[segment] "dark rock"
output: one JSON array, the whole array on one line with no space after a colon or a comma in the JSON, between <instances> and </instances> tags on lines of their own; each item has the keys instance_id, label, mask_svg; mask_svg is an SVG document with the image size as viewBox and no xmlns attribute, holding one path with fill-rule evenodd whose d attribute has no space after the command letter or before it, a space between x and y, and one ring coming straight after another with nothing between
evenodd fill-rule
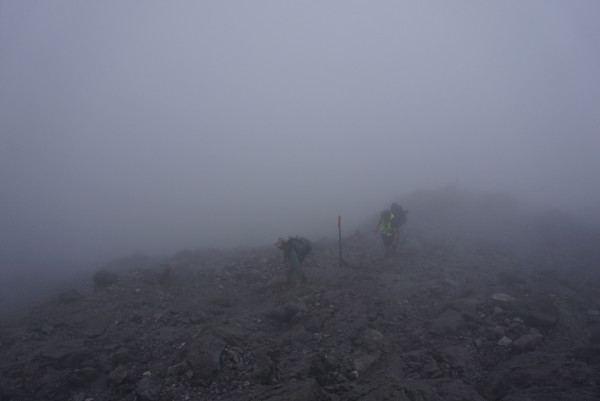
<instances>
[{"instance_id":1,"label":"dark rock","mask_svg":"<svg viewBox=\"0 0 600 401\"><path fill-rule=\"evenodd\" d=\"M498 340L497 344L502 347L509 347L512 343L513 341L508 337L504 336Z\"/></svg>"},{"instance_id":2,"label":"dark rock","mask_svg":"<svg viewBox=\"0 0 600 401\"><path fill-rule=\"evenodd\" d=\"M574 355L579 359L591 365L600 365L600 345L594 345L584 345L575 347L571 350Z\"/></svg>"},{"instance_id":3,"label":"dark rock","mask_svg":"<svg viewBox=\"0 0 600 401\"><path fill-rule=\"evenodd\" d=\"M59 300L58 298L60 304L64 304L68 303L75 302L82 300L84 297L77 291L73 289L62 292L59 296Z\"/></svg>"},{"instance_id":4,"label":"dark rock","mask_svg":"<svg viewBox=\"0 0 600 401\"><path fill-rule=\"evenodd\" d=\"M520 337L516 340L512 342L512 346L517 352L531 351L538 347L542 343L544 339L543 335L537 334L528 334Z\"/></svg>"},{"instance_id":5,"label":"dark rock","mask_svg":"<svg viewBox=\"0 0 600 401\"><path fill-rule=\"evenodd\" d=\"M94 284L97 289L105 288L117 282L118 278L118 275L112 272L105 270L99 270L94 274L93 279Z\"/></svg>"},{"instance_id":6,"label":"dark rock","mask_svg":"<svg viewBox=\"0 0 600 401\"><path fill-rule=\"evenodd\" d=\"M278 366L278 374L283 379L299 378L312 376L319 381L325 382L328 380L327 375L330 370L326 367L322 358L318 353L311 352L300 356L292 360L287 360Z\"/></svg>"},{"instance_id":7,"label":"dark rock","mask_svg":"<svg viewBox=\"0 0 600 401\"><path fill-rule=\"evenodd\" d=\"M100 377L100 373L95 368L91 367L86 367L79 369L75 369L69 378L69 382L73 385L79 387L89 386L93 382Z\"/></svg>"},{"instance_id":8,"label":"dark rock","mask_svg":"<svg viewBox=\"0 0 600 401\"><path fill-rule=\"evenodd\" d=\"M276 364L271 358L264 354L259 354L254 358L252 369L246 372L246 376L254 382L266 385L270 384L274 384L277 380L277 373Z\"/></svg>"},{"instance_id":9,"label":"dark rock","mask_svg":"<svg viewBox=\"0 0 600 401\"><path fill-rule=\"evenodd\" d=\"M156 375L150 375L142 378L136 385L135 391L142 401L156 401L160 400L160 395L164 385L164 380L160 377Z\"/></svg>"},{"instance_id":10,"label":"dark rock","mask_svg":"<svg viewBox=\"0 0 600 401\"><path fill-rule=\"evenodd\" d=\"M552 301L546 300L532 300L527 302L523 302L519 304L515 312L524 322L533 327L545 328L552 327L558 322L559 313L557 308Z\"/></svg>"},{"instance_id":11,"label":"dark rock","mask_svg":"<svg viewBox=\"0 0 600 401\"><path fill-rule=\"evenodd\" d=\"M0 400L128 401L177 400L327 400L474 401L589 400L599 398L600 320L597 271L591 268L600 256L591 255L584 263L577 251L561 254L553 249L528 249L526 254L503 248L511 230L501 228L495 243L480 238L486 230L478 231L476 244L443 229L445 225L436 219L405 236L394 258L382 259L380 237L360 234L343 239L346 264L338 265L338 241L317 242L305 265L309 282L299 288L286 287L280 252L272 247L211 252L195 251L180 253L166 265L130 259L96 273L94 283L97 290L93 296L81 297L73 293L36 307L23 320L0 322ZM443 215L456 213L456 205L448 206L446 200L458 201L453 191L442 201L429 206ZM455 218L477 224L486 214L473 215L470 207ZM420 230L437 229L435 236L426 237ZM415 204L413 224L418 225L419 206ZM553 277L534 271L538 269L555 271ZM598 241L590 241L590 249L596 249ZM562 278L568 276L568 289Z\"/></svg>"},{"instance_id":12,"label":"dark rock","mask_svg":"<svg viewBox=\"0 0 600 401\"><path fill-rule=\"evenodd\" d=\"M304 325L305 329L310 332L316 333L322 330L323 324L323 322L320 317L312 315L309 315L304 323Z\"/></svg>"},{"instance_id":13,"label":"dark rock","mask_svg":"<svg viewBox=\"0 0 600 401\"><path fill-rule=\"evenodd\" d=\"M104 334L108 326L111 324L112 320L110 316L106 314L98 314L90 317L87 322L83 330L83 334L88 337L92 338L100 336Z\"/></svg>"},{"instance_id":14,"label":"dark rock","mask_svg":"<svg viewBox=\"0 0 600 401\"><path fill-rule=\"evenodd\" d=\"M471 386L461 380L445 379L441 379L436 381L434 385L438 394L443 395L445 401L488 401Z\"/></svg>"},{"instance_id":15,"label":"dark rock","mask_svg":"<svg viewBox=\"0 0 600 401\"><path fill-rule=\"evenodd\" d=\"M590 326L589 331L589 339L592 343L596 344L600 344L600 324L594 324Z\"/></svg>"},{"instance_id":16,"label":"dark rock","mask_svg":"<svg viewBox=\"0 0 600 401\"><path fill-rule=\"evenodd\" d=\"M464 371L471 365L472 357L470 349L466 345L461 344L457 345L453 345L445 348L441 351L441 355L443 359L452 369Z\"/></svg>"},{"instance_id":17,"label":"dark rock","mask_svg":"<svg viewBox=\"0 0 600 401\"><path fill-rule=\"evenodd\" d=\"M364 354L357 356L354 360L354 370L360 374L365 373L380 357L380 353L367 353L369 354Z\"/></svg>"},{"instance_id":18,"label":"dark rock","mask_svg":"<svg viewBox=\"0 0 600 401\"><path fill-rule=\"evenodd\" d=\"M180 363L175 365L169 366L167 369L167 376L182 376L186 374L190 369L190 368L187 361L184 361Z\"/></svg>"},{"instance_id":19,"label":"dark rock","mask_svg":"<svg viewBox=\"0 0 600 401\"><path fill-rule=\"evenodd\" d=\"M460 298L453 301L449 304L450 308L455 310L460 313L463 319L474 320L478 319L478 306L482 303L476 298L470 297L468 298Z\"/></svg>"},{"instance_id":20,"label":"dark rock","mask_svg":"<svg viewBox=\"0 0 600 401\"><path fill-rule=\"evenodd\" d=\"M288 302L278 306L273 309L267 313L267 317L274 320L284 323L289 322L296 314L302 310L305 310L305 306L299 302Z\"/></svg>"},{"instance_id":21,"label":"dark rock","mask_svg":"<svg viewBox=\"0 0 600 401\"><path fill-rule=\"evenodd\" d=\"M10 394L8 386L6 379L2 373L1 371L0 373L0 400L8 400Z\"/></svg>"},{"instance_id":22,"label":"dark rock","mask_svg":"<svg viewBox=\"0 0 600 401\"><path fill-rule=\"evenodd\" d=\"M225 347L222 351L219 358L221 368L222 367L229 367L234 369L241 370L244 368L245 362L244 364L243 351L235 347Z\"/></svg>"},{"instance_id":23,"label":"dark rock","mask_svg":"<svg viewBox=\"0 0 600 401\"><path fill-rule=\"evenodd\" d=\"M465 322L460 313L454 310L444 310L436 319L431 322L430 327L432 332L440 336L451 335L455 334L461 326L465 324Z\"/></svg>"},{"instance_id":24,"label":"dark rock","mask_svg":"<svg viewBox=\"0 0 600 401\"><path fill-rule=\"evenodd\" d=\"M114 369L110 372L108 377L110 381L114 382L116 385L120 384L127 378L129 373L127 368L123 365L119 365Z\"/></svg>"},{"instance_id":25,"label":"dark rock","mask_svg":"<svg viewBox=\"0 0 600 401\"><path fill-rule=\"evenodd\" d=\"M428 349L417 349L419 350L415 350L403 353L401 355L404 360L410 362L418 362L430 357L431 353Z\"/></svg>"},{"instance_id":26,"label":"dark rock","mask_svg":"<svg viewBox=\"0 0 600 401\"><path fill-rule=\"evenodd\" d=\"M516 298L508 294L502 293L494 293L491 298L496 302L506 308L511 308L511 305L514 304L517 300Z\"/></svg>"},{"instance_id":27,"label":"dark rock","mask_svg":"<svg viewBox=\"0 0 600 401\"><path fill-rule=\"evenodd\" d=\"M187 361L189 364L193 373L193 378L194 382L204 385L208 384L215 376L219 372L220 366L220 353L217 357L202 345L191 347L187 355Z\"/></svg>"},{"instance_id":28,"label":"dark rock","mask_svg":"<svg viewBox=\"0 0 600 401\"><path fill-rule=\"evenodd\" d=\"M310 378L302 380L292 380L284 385L279 385L267 387L262 390L255 393L247 394L240 394L231 399L242 401L250 401L254 400L271 401L279 401L283 400L296 401L304 401L308 400L323 401L333 400L332 396L328 395L318 383L316 380Z\"/></svg>"},{"instance_id":29,"label":"dark rock","mask_svg":"<svg viewBox=\"0 0 600 401\"><path fill-rule=\"evenodd\" d=\"M489 386L484 389L489 398L500 399L512 393L516 393L532 387L545 388L551 387L557 390L563 390L580 387L594 376L593 372L586 364L573 360L564 354L552 355L533 351L516 356L501 364L491 373Z\"/></svg>"},{"instance_id":30,"label":"dark rock","mask_svg":"<svg viewBox=\"0 0 600 401\"><path fill-rule=\"evenodd\" d=\"M170 285L173 283L172 266L169 264L163 264L157 267L156 278L156 283L159 285L164 285L162 286Z\"/></svg>"},{"instance_id":31,"label":"dark rock","mask_svg":"<svg viewBox=\"0 0 600 401\"><path fill-rule=\"evenodd\" d=\"M39 354L41 357L58 366L68 366L72 365L76 366L92 356L92 351L85 347L83 340L75 340L71 341L51 341L46 343L40 350Z\"/></svg>"},{"instance_id":32,"label":"dark rock","mask_svg":"<svg viewBox=\"0 0 600 401\"><path fill-rule=\"evenodd\" d=\"M492 316L495 318L501 317L505 315L505 311L500 307L498 306L494 306L493 312Z\"/></svg>"},{"instance_id":33,"label":"dark rock","mask_svg":"<svg viewBox=\"0 0 600 401\"><path fill-rule=\"evenodd\" d=\"M576 388L560 390L542 387L535 387L528 389L516 389L502 398L502 401L512 401L549 400L572 401L594 401L598 400L598 394L585 388Z\"/></svg>"},{"instance_id":34,"label":"dark rock","mask_svg":"<svg viewBox=\"0 0 600 401\"><path fill-rule=\"evenodd\" d=\"M136 358L129 348L125 347L119 347L112 355L112 365L122 365L134 362Z\"/></svg>"},{"instance_id":35,"label":"dark rock","mask_svg":"<svg viewBox=\"0 0 600 401\"><path fill-rule=\"evenodd\" d=\"M440 379L426 379L422 380L409 380L405 382L395 383L391 383L385 386L367 385L358 387L352 392L359 394L359 400L383 400L406 401L444 401L449 398L447 394L440 395L435 387L435 383Z\"/></svg>"},{"instance_id":36,"label":"dark rock","mask_svg":"<svg viewBox=\"0 0 600 401\"><path fill-rule=\"evenodd\" d=\"M422 370L426 377L434 378L441 377L443 373L442 372L439 367L438 363L434 359L430 359L426 361L425 362L422 367Z\"/></svg>"}]
</instances>

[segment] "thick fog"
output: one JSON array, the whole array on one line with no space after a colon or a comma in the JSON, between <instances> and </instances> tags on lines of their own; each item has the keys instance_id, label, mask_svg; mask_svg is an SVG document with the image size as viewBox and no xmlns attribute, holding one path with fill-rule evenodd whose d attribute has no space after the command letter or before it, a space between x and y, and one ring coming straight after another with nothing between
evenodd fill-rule
<instances>
[{"instance_id":1,"label":"thick fog","mask_svg":"<svg viewBox=\"0 0 600 401\"><path fill-rule=\"evenodd\" d=\"M271 243L280 235L337 236L337 215L343 215L344 232L350 232L391 201L418 189L453 185L473 191L503 191L544 208L560 208L579 213L592 212L600 203L600 24L600 3L594 1L460 2L335 1L323 2L181 2L62 1L24 2L14 0L0 3L0 251L4 271L60 263L89 263L138 251L154 255L186 248L241 246Z\"/></svg>"}]
</instances>

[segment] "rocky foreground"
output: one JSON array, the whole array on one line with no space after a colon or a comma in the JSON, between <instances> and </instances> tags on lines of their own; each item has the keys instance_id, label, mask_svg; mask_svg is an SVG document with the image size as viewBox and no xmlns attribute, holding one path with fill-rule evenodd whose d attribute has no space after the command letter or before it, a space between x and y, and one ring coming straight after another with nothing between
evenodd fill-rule
<instances>
[{"instance_id":1,"label":"rocky foreground","mask_svg":"<svg viewBox=\"0 0 600 401\"><path fill-rule=\"evenodd\" d=\"M550 244L529 255L479 242L433 241L408 226L397 256L383 260L380 239L372 233L359 233L344 239L344 263L339 266L337 241L317 241L305 267L310 282L298 289L285 286L280 253L273 247L225 251L207 250L181 252L160 265L96 272L93 293L72 289L61 293L54 301L36 307L25 319L0 326L0 400L67 400L71 401L134 400L404 400L409 401L466 400L568 400L579 401L600 399L600 276L597 257Z\"/></svg>"}]
</instances>

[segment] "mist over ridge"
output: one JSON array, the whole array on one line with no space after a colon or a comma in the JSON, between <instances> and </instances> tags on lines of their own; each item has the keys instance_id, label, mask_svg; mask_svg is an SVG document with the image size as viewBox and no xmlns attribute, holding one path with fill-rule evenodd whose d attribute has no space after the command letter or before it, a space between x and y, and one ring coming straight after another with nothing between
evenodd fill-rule
<instances>
[{"instance_id":1,"label":"mist over ridge","mask_svg":"<svg viewBox=\"0 0 600 401\"><path fill-rule=\"evenodd\" d=\"M533 399L597 400L600 393L600 156L600 2L544 0L521 2L420 2L333 0L325 2L221 2L22 1L0 0L0 400L156 400L160 399L245 400L465 399L471 401ZM394 239L393 220L375 226L393 201L408 210L408 219ZM286 247L273 246L278 237L299 235L312 241L289 241ZM338 243L338 215L343 223Z\"/></svg>"},{"instance_id":2,"label":"mist over ridge","mask_svg":"<svg viewBox=\"0 0 600 401\"><path fill-rule=\"evenodd\" d=\"M368 215L388 206L392 199L409 197L418 188L438 189L451 184L474 193L503 192L543 209L558 209L599 222L600 191L597 182L600 122L597 111L600 107L598 4L531 1L520 5L466 3L458 5L334 2L312 6L265 2L236 6L214 3L173 6L157 3L138 7L114 3L89 4L61 1L45 3L4 2L0 7L0 133L2 144L0 148L0 261L4 273L73 270L136 251L160 256L185 248L252 246L270 243L279 236L301 234L314 238L337 235L336 218L341 214L345 236L362 226ZM410 212L419 217L418 200Z\"/></svg>"}]
</instances>

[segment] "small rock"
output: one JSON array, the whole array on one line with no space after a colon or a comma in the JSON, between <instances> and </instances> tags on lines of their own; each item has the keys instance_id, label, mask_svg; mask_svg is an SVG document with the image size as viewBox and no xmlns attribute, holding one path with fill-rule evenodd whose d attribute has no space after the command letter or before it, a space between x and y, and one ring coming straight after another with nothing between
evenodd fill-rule
<instances>
[{"instance_id":1,"label":"small rock","mask_svg":"<svg viewBox=\"0 0 600 401\"><path fill-rule=\"evenodd\" d=\"M523 321L529 325L543 327L552 327L558 322L559 314L558 308L550 301L540 301L530 301L518 306L518 312Z\"/></svg>"},{"instance_id":2,"label":"small rock","mask_svg":"<svg viewBox=\"0 0 600 401\"><path fill-rule=\"evenodd\" d=\"M443 374L442 373L436 361L432 359L429 360L424 363L423 368L423 372L427 374L428 376L433 377L439 377Z\"/></svg>"},{"instance_id":3,"label":"small rock","mask_svg":"<svg viewBox=\"0 0 600 401\"><path fill-rule=\"evenodd\" d=\"M268 313L267 312L267 317L272 319L283 323L288 322L300 311L306 311L306 306L302 302L298 301L299 302L289 302L278 306L274 308Z\"/></svg>"},{"instance_id":4,"label":"small rock","mask_svg":"<svg viewBox=\"0 0 600 401\"><path fill-rule=\"evenodd\" d=\"M361 356L354 361L354 363L355 371L360 372L364 372L379 358L379 354L375 353L376 354L366 354Z\"/></svg>"},{"instance_id":5,"label":"small rock","mask_svg":"<svg viewBox=\"0 0 600 401\"><path fill-rule=\"evenodd\" d=\"M537 346L543 342L544 338L542 335L536 334L528 334L520 337L512 343L513 348L518 351L530 351L534 350Z\"/></svg>"},{"instance_id":6,"label":"small rock","mask_svg":"<svg viewBox=\"0 0 600 401\"><path fill-rule=\"evenodd\" d=\"M184 361L180 363L175 365L169 366L167 369L167 376L179 376L183 375L187 372L188 368L187 361Z\"/></svg>"},{"instance_id":7,"label":"small rock","mask_svg":"<svg viewBox=\"0 0 600 401\"><path fill-rule=\"evenodd\" d=\"M98 337L104 334L106 330L112 322L112 318L107 315L98 314L98 315L91 317L87 322L83 330L83 334L91 338Z\"/></svg>"},{"instance_id":8,"label":"small rock","mask_svg":"<svg viewBox=\"0 0 600 401\"><path fill-rule=\"evenodd\" d=\"M505 347L509 346L512 342L513 341L509 338L505 336L499 340L497 344L501 346Z\"/></svg>"},{"instance_id":9,"label":"small rock","mask_svg":"<svg viewBox=\"0 0 600 401\"><path fill-rule=\"evenodd\" d=\"M501 293L497 293L492 295L492 299L493 299L500 302L513 302L517 299L507 294Z\"/></svg>"},{"instance_id":10,"label":"small rock","mask_svg":"<svg viewBox=\"0 0 600 401\"><path fill-rule=\"evenodd\" d=\"M121 384L125 379L128 375L128 371L126 367L121 365L120 365L110 372L108 377L110 381L111 381L117 384Z\"/></svg>"},{"instance_id":11,"label":"small rock","mask_svg":"<svg viewBox=\"0 0 600 401\"><path fill-rule=\"evenodd\" d=\"M501 308L497 306L495 306L493 312L493 317L496 317L503 314L504 312L505 311Z\"/></svg>"},{"instance_id":12,"label":"small rock","mask_svg":"<svg viewBox=\"0 0 600 401\"><path fill-rule=\"evenodd\" d=\"M158 401L160 398L160 394L162 390L164 385L164 381L159 377L155 375L146 376L139 381L136 385L135 393L144 401Z\"/></svg>"},{"instance_id":13,"label":"small rock","mask_svg":"<svg viewBox=\"0 0 600 401\"><path fill-rule=\"evenodd\" d=\"M495 338L501 338L505 336L505 332L503 327L501 326L496 326L493 328L493 332L498 336Z\"/></svg>"},{"instance_id":14,"label":"small rock","mask_svg":"<svg viewBox=\"0 0 600 401\"><path fill-rule=\"evenodd\" d=\"M460 313L453 310L444 310L435 320L431 322L431 330L436 334L440 335L444 335L455 334L460 326L464 325L465 322Z\"/></svg>"}]
</instances>

